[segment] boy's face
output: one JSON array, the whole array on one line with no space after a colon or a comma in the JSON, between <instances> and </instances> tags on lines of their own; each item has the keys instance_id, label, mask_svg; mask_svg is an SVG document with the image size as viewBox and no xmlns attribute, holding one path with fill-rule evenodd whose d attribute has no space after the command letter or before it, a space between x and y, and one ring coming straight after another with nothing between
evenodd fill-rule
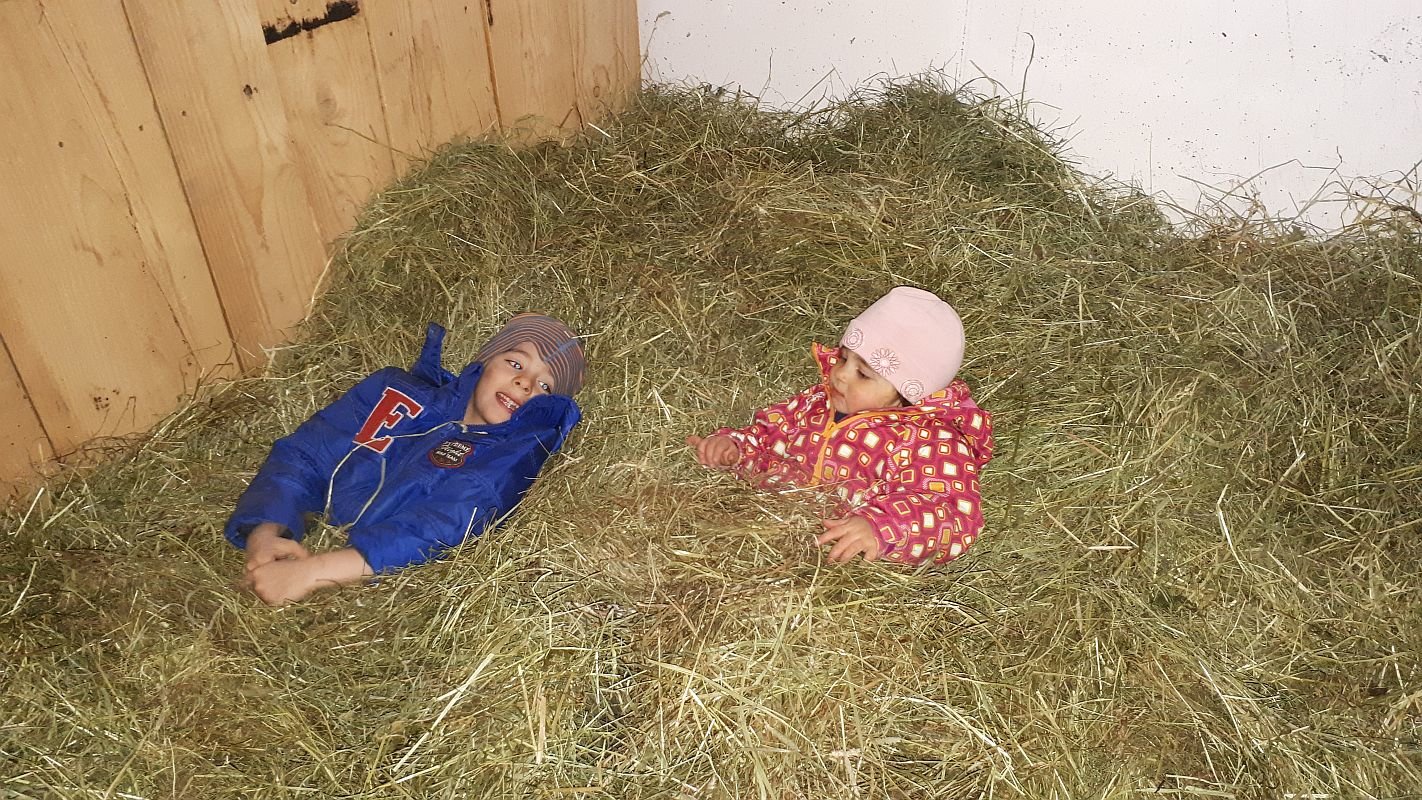
<instances>
[{"instance_id":1,"label":"boy's face","mask_svg":"<svg viewBox=\"0 0 1422 800\"><path fill-rule=\"evenodd\" d=\"M846 347L840 347L840 361L831 368L828 381L829 399L832 408L840 414L853 414L868 410L898 406L903 403L897 391L891 383L876 372L855 352Z\"/></svg>"},{"instance_id":2,"label":"boy's face","mask_svg":"<svg viewBox=\"0 0 1422 800\"><path fill-rule=\"evenodd\" d=\"M524 343L509 351L497 354L487 359L482 374L468 405L464 419L464 424L497 424L508 421L519 406L535 395L552 393L552 374L532 344Z\"/></svg>"}]
</instances>

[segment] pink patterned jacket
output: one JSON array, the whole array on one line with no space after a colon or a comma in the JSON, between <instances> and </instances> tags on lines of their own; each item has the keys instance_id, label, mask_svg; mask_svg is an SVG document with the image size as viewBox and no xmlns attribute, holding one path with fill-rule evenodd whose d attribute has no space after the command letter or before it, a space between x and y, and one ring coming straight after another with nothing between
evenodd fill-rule
<instances>
[{"instance_id":1,"label":"pink patterned jacket","mask_svg":"<svg viewBox=\"0 0 1422 800\"><path fill-rule=\"evenodd\" d=\"M842 511L866 517L878 534L883 559L907 564L944 563L962 555L979 535L983 524L978 473L991 458L993 447L991 416L976 405L965 382L958 380L914 406L860 412L835 423L826 388L829 370L838 360L838 349L814 345L814 353L824 376L822 382L785 402L757 411L750 426L740 429L723 428L715 433L738 440L742 453L735 470L743 477L762 484L789 483L830 489L840 499Z\"/></svg>"}]
</instances>

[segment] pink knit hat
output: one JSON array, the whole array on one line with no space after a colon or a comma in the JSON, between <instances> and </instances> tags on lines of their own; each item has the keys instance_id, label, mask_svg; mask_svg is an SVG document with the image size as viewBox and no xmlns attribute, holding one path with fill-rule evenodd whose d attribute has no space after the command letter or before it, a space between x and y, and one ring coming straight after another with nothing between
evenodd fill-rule
<instances>
[{"instance_id":1,"label":"pink knit hat","mask_svg":"<svg viewBox=\"0 0 1422 800\"><path fill-rule=\"evenodd\" d=\"M858 354L876 372L890 382L909 403L916 404L923 398L948 387L961 365L964 351L964 331L960 318L953 308L930 291L900 285L875 302L850 323L841 340L842 345Z\"/></svg>"}]
</instances>

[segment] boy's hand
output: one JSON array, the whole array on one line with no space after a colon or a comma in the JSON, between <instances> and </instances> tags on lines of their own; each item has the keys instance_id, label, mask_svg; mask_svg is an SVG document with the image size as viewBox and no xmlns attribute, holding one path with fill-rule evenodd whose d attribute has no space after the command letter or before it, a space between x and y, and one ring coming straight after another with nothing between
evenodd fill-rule
<instances>
[{"instance_id":1,"label":"boy's hand","mask_svg":"<svg viewBox=\"0 0 1422 800\"><path fill-rule=\"evenodd\" d=\"M310 556L309 552L301 543L280 536L283 529L278 523L266 522L255 527L248 536L245 549L246 555L245 572L249 574L255 570L274 561L292 559L303 559Z\"/></svg>"},{"instance_id":2,"label":"boy's hand","mask_svg":"<svg viewBox=\"0 0 1422 800\"><path fill-rule=\"evenodd\" d=\"M842 518L822 520L827 532L817 537L817 543L822 545L834 542L828 555L828 559L833 562L848 562L861 553L866 561L876 561L880 555L880 543L872 526L863 516L851 515Z\"/></svg>"},{"instance_id":3,"label":"boy's hand","mask_svg":"<svg viewBox=\"0 0 1422 800\"><path fill-rule=\"evenodd\" d=\"M289 558L269 562L248 572L246 582L262 601L271 606L278 606L302 600L312 592L316 586L311 567L313 560L309 558Z\"/></svg>"},{"instance_id":4,"label":"boy's hand","mask_svg":"<svg viewBox=\"0 0 1422 800\"><path fill-rule=\"evenodd\" d=\"M348 546L305 558L291 558L272 561L248 573L245 582L264 603L275 606L300 601L321 587L355 583L374 573L360 552Z\"/></svg>"},{"instance_id":5,"label":"boy's hand","mask_svg":"<svg viewBox=\"0 0 1422 800\"><path fill-rule=\"evenodd\" d=\"M686 444L696 450L697 459L701 465L712 468L725 468L733 466L740 460L740 448L736 441L727 436L713 435L708 437L690 436L686 438Z\"/></svg>"}]
</instances>

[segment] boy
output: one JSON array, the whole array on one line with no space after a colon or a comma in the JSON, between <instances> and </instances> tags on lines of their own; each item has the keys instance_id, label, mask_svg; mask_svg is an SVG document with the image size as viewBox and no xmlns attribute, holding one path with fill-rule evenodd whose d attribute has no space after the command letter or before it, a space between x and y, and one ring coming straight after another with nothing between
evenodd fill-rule
<instances>
[{"instance_id":1,"label":"boy","mask_svg":"<svg viewBox=\"0 0 1422 800\"><path fill-rule=\"evenodd\" d=\"M575 334L561 321L535 313L514 316L457 376L440 366L444 329L431 323L420 355L410 371L389 367L373 374L276 443L225 526L226 539L246 551L246 581L263 601L274 606L299 601L321 586L352 583L430 559L497 524L521 499L550 455L559 449L581 416L572 396L581 388L586 362ZM349 546L314 555L301 544L306 515L323 512L330 525L349 525Z\"/></svg>"}]
</instances>

